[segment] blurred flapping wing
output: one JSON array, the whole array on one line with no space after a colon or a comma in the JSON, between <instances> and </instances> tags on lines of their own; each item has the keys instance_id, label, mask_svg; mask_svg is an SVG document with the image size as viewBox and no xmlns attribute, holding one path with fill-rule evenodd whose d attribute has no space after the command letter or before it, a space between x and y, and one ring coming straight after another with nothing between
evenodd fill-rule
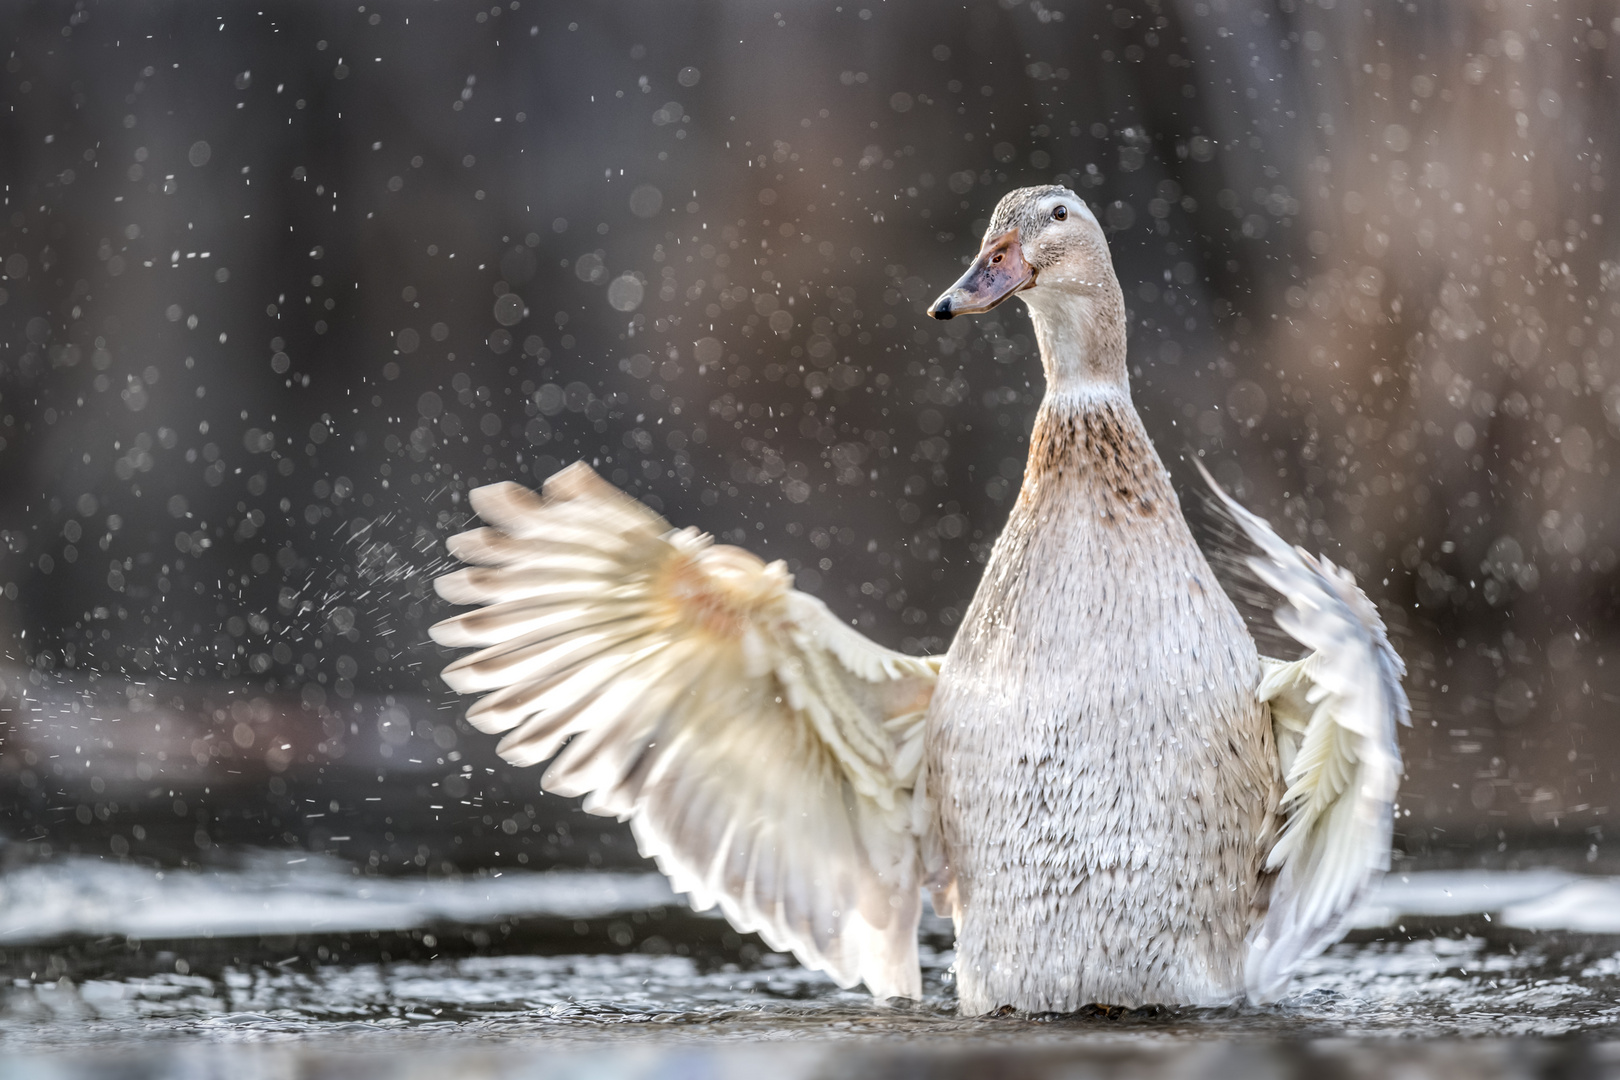
<instances>
[{"instance_id":1,"label":"blurred flapping wing","mask_svg":"<svg viewBox=\"0 0 1620 1080\"><path fill-rule=\"evenodd\" d=\"M629 820L640 847L700 911L718 905L730 922L849 986L863 980L877 997L920 997L916 939L921 891L911 797L921 756L923 723L939 660L906 656L878 646L836 619L819 600L795 590L786 569L691 529L677 530L578 462L547 480L543 497L510 482L473 490L472 507L489 525L451 538L450 551L471 566L437 579L439 594L454 603L485 605L437 624L431 634L442 645L480 647L444 669L443 678L458 692L487 694L468 709L467 720L484 732L505 733L497 749L511 763L527 766L552 759L541 785L563 796L585 795L586 810Z\"/></svg>"},{"instance_id":2,"label":"blurred flapping wing","mask_svg":"<svg viewBox=\"0 0 1620 1080\"><path fill-rule=\"evenodd\" d=\"M1270 703L1285 791L1280 808L1286 820L1266 864L1276 874L1264 919L1251 937L1245 977L1251 999L1264 1002L1279 998L1294 968L1338 939L1355 907L1388 869L1394 804L1401 768L1395 724L1410 724L1408 702L1400 681L1406 669L1388 641L1381 617L1347 571L1285 543L1267 524L1231 499L1198 463L1205 479L1261 555L1247 560L1255 573L1288 601L1274 613L1279 626L1312 652L1292 664L1267 660L1257 696Z\"/></svg>"}]
</instances>

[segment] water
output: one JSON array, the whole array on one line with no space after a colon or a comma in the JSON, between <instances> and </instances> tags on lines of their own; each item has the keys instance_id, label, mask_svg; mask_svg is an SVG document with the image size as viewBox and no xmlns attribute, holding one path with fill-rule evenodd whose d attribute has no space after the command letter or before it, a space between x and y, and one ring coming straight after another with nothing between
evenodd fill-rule
<instances>
[{"instance_id":1,"label":"water","mask_svg":"<svg viewBox=\"0 0 1620 1080\"><path fill-rule=\"evenodd\" d=\"M925 950L926 998L919 1003L878 1007L863 993L841 990L824 977L772 956L752 966L646 954L502 955L390 963L230 965L213 974L163 972L75 981L18 979L4 991L0 1038L13 1049L69 1047L154 1039L191 1038L229 1042L337 1037L355 1041L410 1033L469 1039L589 1042L633 1033L685 1040L889 1036L913 1039L1011 1038L1058 1042L1110 1033L1154 1039L1233 1035L1447 1037L1620 1034L1620 941L1590 951L1552 946L1504 949L1472 936L1341 945L1308 966L1291 997L1278 1008L1165 1011L1065 1018L968 1020L957 1016L947 973L949 951Z\"/></svg>"},{"instance_id":2,"label":"water","mask_svg":"<svg viewBox=\"0 0 1620 1080\"><path fill-rule=\"evenodd\" d=\"M773 1046L770 1068L792 1075L956 1075L966 1064L1052 1075L1294 1075L1314 1072L1324 1055L1352 1074L1398 1061L1413 1075L1543 1075L1568 1066L1601 1076L1620 1066L1604 1044L1620 1035L1620 910L1613 880L1555 872L1397 874L1366 909L1352 938L1306 966L1288 999L1277 1007L1152 1011L1060 1017L965 1019L955 1014L948 933L936 922L924 929L925 1000L883 1007L674 904L655 875L534 874L459 881L382 881L351 875L338 863L284 865L262 858L237 868L185 874L75 860L25 868L0 880L0 1077L267 1075L547 1075L758 1075L762 1044ZM1439 1040L1415 1055L1412 1039ZM173 936L186 919L194 936Z\"/></svg>"}]
</instances>

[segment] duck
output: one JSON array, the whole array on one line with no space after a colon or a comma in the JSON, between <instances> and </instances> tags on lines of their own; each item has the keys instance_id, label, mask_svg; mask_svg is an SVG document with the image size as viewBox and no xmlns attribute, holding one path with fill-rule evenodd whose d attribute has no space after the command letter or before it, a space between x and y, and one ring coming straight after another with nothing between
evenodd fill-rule
<instances>
[{"instance_id":1,"label":"duck","mask_svg":"<svg viewBox=\"0 0 1620 1080\"><path fill-rule=\"evenodd\" d=\"M465 652L442 671L453 691L481 695L465 715L515 767L547 763L540 786L628 824L639 847L698 911L711 910L848 989L862 982L876 999L920 999L919 926L924 895L955 930L951 977L962 1015L1067 1013L1090 1007L1208 1007L1279 1001L1301 965L1336 941L1388 866L1401 763L1396 728L1410 722L1401 663L1376 608L1345 569L1286 542L1196 467L1247 548L1246 563L1274 595L1274 621L1303 651L1292 661L1264 657L1196 540L1129 391L1125 305L1103 230L1085 200L1064 186L1014 189L999 201L968 270L927 309L937 320L983 313L1016 296L1028 310L1046 379L1020 491L956 635L943 656L913 656L876 644L796 585L786 566L670 523L578 462L548 477L539 494L511 481L473 489L468 502L483 523L448 540L462 566L435 581L444 601L473 607L431 627L434 641Z\"/></svg>"}]
</instances>

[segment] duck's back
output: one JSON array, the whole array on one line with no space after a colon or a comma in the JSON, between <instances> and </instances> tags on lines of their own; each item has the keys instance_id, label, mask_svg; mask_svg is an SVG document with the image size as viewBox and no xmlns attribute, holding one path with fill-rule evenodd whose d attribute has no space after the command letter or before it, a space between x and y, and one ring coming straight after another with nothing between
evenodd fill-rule
<instances>
[{"instance_id":1,"label":"duck's back","mask_svg":"<svg viewBox=\"0 0 1620 1080\"><path fill-rule=\"evenodd\" d=\"M942 671L929 719L928 782L955 894L958 989L963 1010L1069 1011L1086 1005L1215 1004L1241 995L1244 945L1280 785L1266 707L1254 698L1260 667L1253 642L1190 535L1164 471L1127 397L1048 401L1038 419L1024 488Z\"/></svg>"}]
</instances>

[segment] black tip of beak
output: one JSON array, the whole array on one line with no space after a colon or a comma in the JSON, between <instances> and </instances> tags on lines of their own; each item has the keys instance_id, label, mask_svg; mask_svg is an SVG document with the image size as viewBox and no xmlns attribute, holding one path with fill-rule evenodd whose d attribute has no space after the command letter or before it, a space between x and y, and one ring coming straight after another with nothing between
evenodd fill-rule
<instances>
[{"instance_id":1,"label":"black tip of beak","mask_svg":"<svg viewBox=\"0 0 1620 1080\"><path fill-rule=\"evenodd\" d=\"M940 297L928 310L928 314L941 321L951 319L954 314L949 297Z\"/></svg>"}]
</instances>

